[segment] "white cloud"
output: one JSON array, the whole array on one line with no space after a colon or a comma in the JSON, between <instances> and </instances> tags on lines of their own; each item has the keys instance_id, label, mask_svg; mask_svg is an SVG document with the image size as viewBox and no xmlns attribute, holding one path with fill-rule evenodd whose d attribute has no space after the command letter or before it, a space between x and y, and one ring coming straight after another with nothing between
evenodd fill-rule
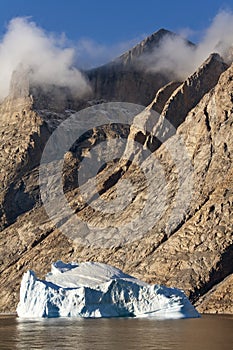
<instances>
[{"instance_id":1,"label":"white cloud","mask_svg":"<svg viewBox=\"0 0 233 350\"><path fill-rule=\"evenodd\" d=\"M31 71L31 80L40 84L44 84L48 83L63 86L70 86L76 94L82 95L90 89L86 81L80 72L75 66L78 66L84 69L103 64L115 58L139 42L144 36L125 42L109 45L99 44L90 39L82 39L75 45L67 45L67 41L64 35L57 37L47 33L28 18L19 18L11 19L5 34L0 41L0 74L1 78L0 91L0 100L7 96L12 73L18 67L22 64ZM221 54L228 63L232 60L232 54L233 50L229 51L233 44L233 13L229 11L221 11L214 19L210 27L206 30L200 43L195 47L190 46L181 36L166 36L162 41L159 48L156 48L153 53L143 57L142 61L148 71L156 71L173 73L176 79L183 79L196 70L199 65L208 57L210 53L217 52ZM181 32L182 36L190 35L190 29L186 29Z\"/></svg>"},{"instance_id":2,"label":"white cloud","mask_svg":"<svg viewBox=\"0 0 233 350\"><path fill-rule=\"evenodd\" d=\"M21 64L32 72L31 79L35 82L40 84L49 83L61 86L68 86L72 88L74 92L81 95L89 89L89 87L79 71L73 67L75 59L75 48L64 47L65 41L64 36L57 38L47 33L28 18L22 18L18 17L11 20L8 26L7 30L0 43L0 73L1 77L0 94L0 99L3 99L8 93L12 72Z\"/></svg>"},{"instance_id":3,"label":"white cloud","mask_svg":"<svg viewBox=\"0 0 233 350\"><path fill-rule=\"evenodd\" d=\"M233 39L233 13L229 11L222 11L217 14L209 28L205 31L204 35L199 44L195 47L188 45L186 41L180 37L176 36L173 37L169 36L165 36L158 49L157 47L152 54L146 55L142 58L142 61L149 71L157 72L172 73L176 79L184 79L196 70L211 53L219 53L224 58L226 62L230 63L233 59L232 55Z\"/></svg>"}]
</instances>

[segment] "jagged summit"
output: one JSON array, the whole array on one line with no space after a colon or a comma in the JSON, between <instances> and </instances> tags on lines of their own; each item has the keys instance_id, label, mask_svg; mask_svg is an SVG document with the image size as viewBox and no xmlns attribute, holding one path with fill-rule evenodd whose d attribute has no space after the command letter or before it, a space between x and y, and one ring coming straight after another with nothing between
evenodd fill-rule
<instances>
[{"instance_id":1,"label":"jagged summit","mask_svg":"<svg viewBox=\"0 0 233 350\"><path fill-rule=\"evenodd\" d=\"M138 44L115 60L113 61L121 64L126 65L134 64L136 60L137 64L138 63L138 59L142 56L146 54L149 54L159 47L160 44L165 37L168 37L175 38L180 36L175 33L170 31L162 28L154 33L147 37ZM183 39L188 45L195 46L192 42Z\"/></svg>"},{"instance_id":2,"label":"jagged summit","mask_svg":"<svg viewBox=\"0 0 233 350\"><path fill-rule=\"evenodd\" d=\"M176 36L176 34L172 32L165 29L161 29L149 36L143 40L138 44L131 49L126 52L112 62L125 65L135 63L134 61L139 59L138 58L143 55L151 53L155 48L159 46L160 42L164 39L165 36L172 36L170 37Z\"/></svg>"},{"instance_id":3,"label":"jagged summit","mask_svg":"<svg viewBox=\"0 0 233 350\"><path fill-rule=\"evenodd\" d=\"M125 101L145 105L149 104L154 97L155 93L163 86L170 82L172 80L168 76L159 72L147 72L142 62L143 56L149 54L158 48L162 40L167 36L176 37L178 35L165 29L160 29L120 56L108 63L99 67L86 71L86 75L90 82L95 98L102 98L108 101ZM186 42L192 45L192 43Z\"/></svg>"},{"instance_id":4,"label":"jagged summit","mask_svg":"<svg viewBox=\"0 0 233 350\"><path fill-rule=\"evenodd\" d=\"M148 36L140 42L130 49L121 55L110 62L101 66L96 68L93 68L89 71L94 71L97 69L103 69L101 68L117 65L123 65L124 67L134 65L138 65L138 59L142 56L146 54L150 54L152 52L157 48L158 48L162 41L166 37L177 38L181 38L179 35L173 32L163 28L159 29L159 30ZM185 39L183 39L187 45L194 46L195 46L195 44Z\"/></svg>"},{"instance_id":5,"label":"jagged summit","mask_svg":"<svg viewBox=\"0 0 233 350\"><path fill-rule=\"evenodd\" d=\"M86 75L89 80L92 87L95 98L103 98L108 101L124 101L141 104L146 106L150 103L159 89L174 79L174 73L148 71L146 64L145 66L144 58L157 50L164 39L168 37L175 38L179 38L184 41L186 45L194 47L195 45L189 41L170 31L165 29L160 29L120 56L112 61L99 67L86 71Z\"/></svg>"}]
</instances>

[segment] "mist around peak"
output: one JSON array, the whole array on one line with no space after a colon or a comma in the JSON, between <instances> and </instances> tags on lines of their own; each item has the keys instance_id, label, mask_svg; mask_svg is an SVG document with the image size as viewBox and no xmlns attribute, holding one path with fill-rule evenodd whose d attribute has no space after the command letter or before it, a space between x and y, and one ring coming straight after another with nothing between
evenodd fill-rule
<instances>
[{"instance_id":1,"label":"mist around peak","mask_svg":"<svg viewBox=\"0 0 233 350\"><path fill-rule=\"evenodd\" d=\"M8 95L12 73L22 68L30 74L30 81L35 84L43 85L44 84L52 84L60 86L68 86L75 94L82 95L90 89L86 81L79 70L74 67L75 57L75 49L66 45L66 40L64 36L58 37L47 33L28 18L23 18L19 17L11 20L7 28L7 30L0 43L0 69L1 73L0 96L0 101Z\"/></svg>"},{"instance_id":2,"label":"mist around peak","mask_svg":"<svg viewBox=\"0 0 233 350\"><path fill-rule=\"evenodd\" d=\"M184 80L190 75L213 53L219 53L228 65L233 59L233 11L221 11L216 15L211 24L205 31L198 45L193 45L183 37L162 29L156 33L159 38L155 45L153 35L149 37L131 49L135 40L124 43L113 43L111 47L101 46L90 39L82 40L76 43L69 43L64 34L59 36L46 32L28 17L18 17L11 20L4 35L0 41L0 74L1 78L0 91L0 102L8 95L12 74L23 67L24 72L28 72L31 84L42 86L53 85L61 87L69 87L74 95L80 98L91 91L89 83L77 67L84 67L83 62L96 66L97 62L107 62L117 57L130 62L138 62L138 66L146 72L160 73L172 80ZM136 59L131 60L131 55L136 52ZM150 46L153 49L145 50L145 46ZM152 44L148 38L152 38ZM130 50L122 54L126 49Z\"/></svg>"},{"instance_id":3,"label":"mist around peak","mask_svg":"<svg viewBox=\"0 0 233 350\"><path fill-rule=\"evenodd\" d=\"M190 45L190 43L181 36L173 35L165 35L161 40L158 47L155 48L151 53L143 55L140 59L140 63L143 64L147 71L164 73L178 80L184 80L188 76L197 70L197 69L208 57L212 53L217 53L222 56L226 63L230 64L233 59L233 12L227 11L221 11L216 16L209 27L205 31L203 36L198 45Z\"/></svg>"}]
</instances>

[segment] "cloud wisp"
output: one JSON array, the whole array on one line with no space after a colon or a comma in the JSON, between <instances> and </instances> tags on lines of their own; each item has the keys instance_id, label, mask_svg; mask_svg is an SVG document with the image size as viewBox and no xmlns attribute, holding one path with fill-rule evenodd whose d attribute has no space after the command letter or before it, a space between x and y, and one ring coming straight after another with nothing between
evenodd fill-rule
<instances>
[{"instance_id":1,"label":"cloud wisp","mask_svg":"<svg viewBox=\"0 0 233 350\"><path fill-rule=\"evenodd\" d=\"M78 69L74 68L75 57L76 53L74 48L66 47L64 37L56 37L47 33L28 18L23 18L19 17L11 20L8 26L7 30L0 43L0 74L1 78L0 91L0 100L7 96L9 88L12 72L22 65L27 68L30 73L30 78L34 83L41 84L52 84L60 86L69 86L75 94L81 95L85 93L89 90L89 86Z\"/></svg>"},{"instance_id":2,"label":"cloud wisp","mask_svg":"<svg viewBox=\"0 0 233 350\"><path fill-rule=\"evenodd\" d=\"M195 46L190 45L186 40L179 36L173 36L169 35L165 36L158 47L151 53L142 57L141 61L148 71L157 72L162 72L171 75L176 79L182 80L195 71L208 57L212 53L219 53L224 59L228 63L232 62L233 56L233 13L229 11L220 11L213 20L209 28L207 28L199 44Z\"/></svg>"}]
</instances>

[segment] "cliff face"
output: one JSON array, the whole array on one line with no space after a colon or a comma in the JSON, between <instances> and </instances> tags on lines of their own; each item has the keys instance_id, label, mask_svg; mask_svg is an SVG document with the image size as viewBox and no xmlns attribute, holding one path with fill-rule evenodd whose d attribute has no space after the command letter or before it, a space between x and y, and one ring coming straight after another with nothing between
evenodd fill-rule
<instances>
[{"instance_id":1,"label":"cliff face","mask_svg":"<svg viewBox=\"0 0 233 350\"><path fill-rule=\"evenodd\" d=\"M93 97L99 99L101 98L107 101L123 101L146 105L150 103L159 89L171 81L172 77L162 74L148 72L142 64L141 58L145 55L149 54L158 47L162 40L166 37L173 37L177 35L164 29L162 29L147 38L130 50L112 62L103 66L87 71L86 74L89 80L93 90ZM189 41L187 44L192 45Z\"/></svg>"},{"instance_id":2,"label":"cliff face","mask_svg":"<svg viewBox=\"0 0 233 350\"><path fill-rule=\"evenodd\" d=\"M77 101L68 90L54 89L50 95L37 87L31 87L25 75L13 77L10 96L0 105L1 141L1 182L0 207L1 221L0 244L0 311L14 311L19 298L19 286L22 274L32 268L41 278L49 270L51 262L60 259L67 261L96 261L108 263L148 282L159 283L182 288L201 312L232 313L233 245L233 214L232 207L233 197L232 168L233 146L232 135L233 113L233 64L228 68L218 55L212 55L198 70L183 83L170 83L155 93L161 86L167 84L166 79L155 87L148 85L152 103L146 108L135 109L136 116L130 125L125 122L117 125L113 124L89 128L73 145L64 157L62 180L65 195L73 214L66 212L58 190L59 184L57 180L55 162L48 163L49 177L40 179L47 184L57 208L51 220L41 202L38 178L41 155L47 141L57 125L76 111L93 103L89 99ZM148 79L143 73L133 69L132 60L150 47L147 41L132 52L122 56L119 63L123 67L130 66L140 90L127 89L131 83L119 70L114 81L111 77L111 69L106 71L106 87L101 72L96 82L100 87L94 98L113 100L120 98L124 91L124 100L140 104L148 99L143 79ZM78 175L82 170L84 158L95 160L89 151L97 149L97 159L107 152L98 148L103 142L112 140L111 151L115 148L121 148L119 157L108 159L94 176L84 177L85 182L80 185ZM78 114L77 130L89 124L85 115ZM85 167L92 173L92 162ZM63 141L58 134L56 146ZM120 204L109 208L118 199ZM89 111L88 118L96 118ZM115 95L116 81L119 89ZM162 114L156 114L151 107ZM128 113L126 105L124 113Z\"/></svg>"},{"instance_id":3,"label":"cliff face","mask_svg":"<svg viewBox=\"0 0 233 350\"><path fill-rule=\"evenodd\" d=\"M0 227L3 228L10 224L21 214L33 208L37 200L34 196L32 189L34 185L30 185L30 191L26 191L27 185L24 178L30 177L29 173L39 164L44 145L50 134L44 121L32 107L32 99L29 95L29 83L24 73L20 74L15 72L13 75L11 87L9 96L3 102L0 106L0 128L1 132L0 155L0 165L1 169L0 180Z\"/></svg>"}]
</instances>

